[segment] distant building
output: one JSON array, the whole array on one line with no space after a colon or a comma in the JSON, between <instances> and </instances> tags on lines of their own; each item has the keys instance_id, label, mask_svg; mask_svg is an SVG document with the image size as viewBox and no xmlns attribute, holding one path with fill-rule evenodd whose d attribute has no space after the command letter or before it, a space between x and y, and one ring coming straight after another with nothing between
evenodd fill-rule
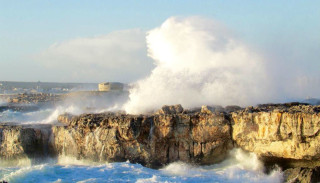
<instances>
[{"instance_id":1,"label":"distant building","mask_svg":"<svg viewBox=\"0 0 320 183\"><path fill-rule=\"evenodd\" d=\"M99 91L123 91L124 85L122 83L116 82L108 82L104 83L100 83L99 86Z\"/></svg>"}]
</instances>

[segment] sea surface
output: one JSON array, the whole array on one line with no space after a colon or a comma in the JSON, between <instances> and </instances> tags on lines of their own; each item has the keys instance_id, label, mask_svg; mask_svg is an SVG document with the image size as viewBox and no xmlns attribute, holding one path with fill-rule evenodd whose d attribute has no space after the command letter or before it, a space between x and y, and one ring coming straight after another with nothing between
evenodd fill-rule
<instances>
[{"instance_id":1,"label":"sea surface","mask_svg":"<svg viewBox=\"0 0 320 183\"><path fill-rule=\"evenodd\" d=\"M198 182L245 183L249 182L270 183L282 182L282 172L277 168L268 174L264 173L260 163L253 154L247 154L238 149L231 152L235 155L222 163L210 166L193 166L185 163L179 162L172 163L161 169L157 170L144 167L139 164L133 164L128 161L127 162L96 164L74 160L74 158L63 158L56 163L50 162L41 164L18 167L4 167L0 168L0 180L3 180L14 183L23 182L43 182L47 183L58 182L76 182L80 183L97 182L135 182L139 183L148 182Z\"/></svg>"},{"instance_id":2,"label":"sea surface","mask_svg":"<svg viewBox=\"0 0 320 183\"><path fill-rule=\"evenodd\" d=\"M86 183L115 182L135 182L139 183L148 182L164 182L168 183L175 182L195 182L244 183L250 182L273 183L282 182L283 178L283 172L278 168L276 168L268 174L265 173L263 165L258 159L256 155L252 153L246 153L239 149L235 149L230 152L230 157L221 163L209 166L200 166L192 165L180 162L174 162L161 169L156 170L144 167L142 165L130 163L129 161L125 162L111 163L106 162L101 164L90 162L83 160L77 160L73 157L59 157L55 159L46 160L37 164L33 164L31 160L23 160L18 165L0 166L0 181L4 180L11 183L30 182L50 183L57 182L67 183L72 182ZM43 109L38 111L28 112L20 112L8 110L0 113L0 122L12 122L24 124L49 123L57 123L56 119L58 115L64 112L68 112L76 114L83 112L78 108L74 106L59 107ZM7 163L0 162L2 165Z\"/></svg>"}]
</instances>

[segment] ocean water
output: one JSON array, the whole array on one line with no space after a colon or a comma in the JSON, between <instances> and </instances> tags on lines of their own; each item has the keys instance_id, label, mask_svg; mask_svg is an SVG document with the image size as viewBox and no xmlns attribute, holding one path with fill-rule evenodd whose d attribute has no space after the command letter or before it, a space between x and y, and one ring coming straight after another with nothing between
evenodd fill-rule
<instances>
[{"instance_id":1,"label":"ocean water","mask_svg":"<svg viewBox=\"0 0 320 183\"><path fill-rule=\"evenodd\" d=\"M230 157L221 163L209 166L200 166L192 165L181 162L174 162L161 169L157 170L144 167L139 164L134 164L129 162L109 163L105 163L99 164L88 161L83 161L77 160L73 157L59 157L55 159L51 159L37 164L32 164L33 161L24 159L17 165L8 167L5 162L0 162L0 166L5 164L0 169L0 181L4 180L11 183L28 182L42 182L46 183L53 182L77 182L81 183L106 182L135 182L139 183L148 182L196 182L243 183L252 182L273 183L282 182L283 178L283 172L278 168L276 168L268 174L265 173L263 165L258 159L256 155L252 153L246 153L239 149L235 149L230 152ZM32 112L20 112L8 110L0 113L0 122L7 121L17 122L22 124L49 123L56 123L57 116L62 113L67 112L75 114L79 114L83 112L80 108L71 105L69 106L50 108Z\"/></svg>"},{"instance_id":2,"label":"ocean water","mask_svg":"<svg viewBox=\"0 0 320 183\"><path fill-rule=\"evenodd\" d=\"M57 117L61 114L66 113L70 113L76 115L87 112L104 112L109 109L101 110L103 109L86 110L75 105L62 105L60 106L59 106L48 108L41 109L36 111L28 112L23 112L10 110L6 110L0 113L0 122L11 122L23 124L52 124L57 123Z\"/></svg>"},{"instance_id":3,"label":"ocean water","mask_svg":"<svg viewBox=\"0 0 320 183\"><path fill-rule=\"evenodd\" d=\"M134 164L129 162L109 163L99 164L76 160L71 157L61 157L56 160L52 160L42 164L22 166L23 167L0 167L0 180L4 180L11 183L26 182L62 183L75 182L81 183L118 182L135 182L139 183L150 182L161 182L165 183L178 182L202 182L237 183L257 182L266 183L273 183L282 182L283 178L283 174L279 168L276 168L268 174L264 173L264 169L261 163L253 153L246 153L239 149L233 149L230 154L230 158L219 164L208 166L197 166L179 162L174 162L163 168L158 170L147 168L139 164Z\"/></svg>"}]
</instances>

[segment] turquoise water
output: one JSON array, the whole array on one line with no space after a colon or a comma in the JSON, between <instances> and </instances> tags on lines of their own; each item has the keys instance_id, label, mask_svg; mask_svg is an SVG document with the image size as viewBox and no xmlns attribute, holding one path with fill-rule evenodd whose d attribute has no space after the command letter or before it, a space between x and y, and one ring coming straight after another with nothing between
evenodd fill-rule
<instances>
[{"instance_id":1,"label":"turquoise water","mask_svg":"<svg viewBox=\"0 0 320 183\"><path fill-rule=\"evenodd\" d=\"M161 169L157 170L144 167L139 164L133 164L129 162L97 164L91 164L87 162L77 161L79 160L74 161L74 158L63 158L55 163L46 163L37 165L33 165L21 167L4 167L0 168L0 180L5 180L11 183L27 182L60 183L76 182L80 183L121 182L135 182L139 183L148 182L165 182L169 183L174 182L202 182L237 183L257 182L262 183L273 183L282 182L283 173L278 169L273 170L270 174L265 174L263 171L263 167L254 154L245 153L238 149L236 149L231 152L231 157L222 163L210 166L193 166L185 163L179 162L172 163Z\"/></svg>"}]
</instances>

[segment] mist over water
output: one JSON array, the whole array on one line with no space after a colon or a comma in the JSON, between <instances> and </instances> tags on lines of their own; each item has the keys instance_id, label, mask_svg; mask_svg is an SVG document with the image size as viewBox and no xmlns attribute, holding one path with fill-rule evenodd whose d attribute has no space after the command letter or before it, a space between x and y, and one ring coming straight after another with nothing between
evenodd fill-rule
<instances>
[{"instance_id":1,"label":"mist over water","mask_svg":"<svg viewBox=\"0 0 320 183\"><path fill-rule=\"evenodd\" d=\"M136 82L130 93L130 101L123 107L129 113L144 113L159 109L162 105L181 104L186 108L197 107L205 104L210 105L235 105L246 106L272 102L276 103L302 100L309 96L318 97L320 92L319 77L316 77L302 71L298 65L289 60L281 61L281 65L278 64L279 60L274 60L266 54L260 53L240 40L230 31L219 22L201 17L189 17L185 18L177 17L173 17L168 19L159 27L148 32L147 39L148 55L154 60L156 67L152 71L150 75L144 79Z\"/></svg>"},{"instance_id":2,"label":"mist over water","mask_svg":"<svg viewBox=\"0 0 320 183\"><path fill-rule=\"evenodd\" d=\"M253 52L244 44L238 40L222 25L218 22L211 20L198 17L180 18L174 17L168 19L158 28L151 30L148 34L147 38L148 52L150 57L154 59L156 67L149 76L143 80L138 81L130 93L130 100L125 106L126 111L130 113L141 113L160 108L162 105L179 104L187 108L198 106L205 104L228 105L250 105L260 102L264 102L272 99L272 92L267 81L267 74L264 66L265 61Z\"/></svg>"},{"instance_id":3,"label":"mist over water","mask_svg":"<svg viewBox=\"0 0 320 183\"><path fill-rule=\"evenodd\" d=\"M23 124L53 124L58 123L57 119L60 114L67 113L75 115L79 115L85 113L97 113L118 111L121 107L128 99L128 92L109 92L107 93L102 93L99 95L92 95L89 93L82 93L68 96L64 100L59 102L54 105L48 105L44 107L39 106L40 108L39 110L31 111L20 111L6 110L0 113L0 122L11 122ZM25 103L20 105L26 105Z\"/></svg>"}]
</instances>

